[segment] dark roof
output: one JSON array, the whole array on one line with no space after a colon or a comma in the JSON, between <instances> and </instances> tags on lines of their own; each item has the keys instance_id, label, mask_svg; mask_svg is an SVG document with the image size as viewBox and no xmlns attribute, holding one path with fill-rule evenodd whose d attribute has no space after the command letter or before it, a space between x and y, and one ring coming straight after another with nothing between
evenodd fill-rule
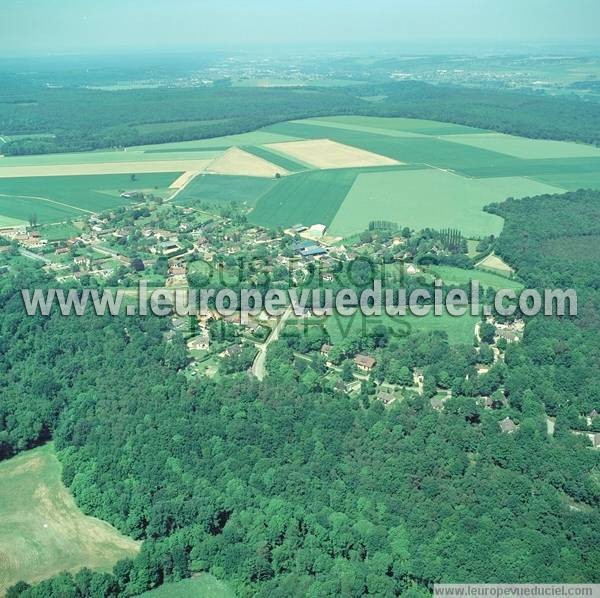
<instances>
[{"instance_id":1,"label":"dark roof","mask_svg":"<svg viewBox=\"0 0 600 598\"><path fill-rule=\"evenodd\" d=\"M376 363L375 359L369 356L359 354L355 356L354 361L356 365L364 367L369 368L369 369L374 367Z\"/></svg>"},{"instance_id":2,"label":"dark roof","mask_svg":"<svg viewBox=\"0 0 600 598\"><path fill-rule=\"evenodd\" d=\"M312 246L307 248L300 251L300 252L303 257L308 257L318 255L322 255L327 253L327 249L320 247L316 246Z\"/></svg>"}]
</instances>

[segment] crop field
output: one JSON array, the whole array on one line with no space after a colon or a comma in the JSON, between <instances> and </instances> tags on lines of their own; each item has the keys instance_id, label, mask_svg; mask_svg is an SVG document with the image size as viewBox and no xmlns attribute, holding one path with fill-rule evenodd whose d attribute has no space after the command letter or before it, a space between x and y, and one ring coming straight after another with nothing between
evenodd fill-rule
<instances>
[{"instance_id":1,"label":"crop field","mask_svg":"<svg viewBox=\"0 0 600 598\"><path fill-rule=\"evenodd\" d=\"M122 535L107 523L85 515L78 509L73 498L61 481L61 466L50 444L0 463L0 508L2 515L0 522L0 596L10 586L20 580L31 582L38 581L64 571L76 571L84 567L100 570L110 571L118 560L134 556L140 547L138 543Z\"/></svg>"},{"instance_id":2,"label":"crop field","mask_svg":"<svg viewBox=\"0 0 600 598\"><path fill-rule=\"evenodd\" d=\"M419 317L413 315L409 312L406 316L391 317L384 312L381 317L376 316L366 317L359 313L352 317L332 316L326 319L325 326L331 340L334 344L339 342L351 334L358 334L362 331L368 332L379 326L384 326L388 328L390 337L397 336L405 336L412 332L421 332L442 331L447 333L450 342L473 345L475 324L479 321L479 316L472 316L468 313L461 317L454 317L446 313L441 316L436 316L431 313L427 316Z\"/></svg>"},{"instance_id":3,"label":"crop field","mask_svg":"<svg viewBox=\"0 0 600 598\"><path fill-rule=\"evenodd\" d=\"M263 146L243 146L242 149L284 169L289 172L298 172L312 168L309 165L293 159L278 152Z\"/></svg>"},{"instance_id":4,"label":"crop field","mask_svg":"<svg viewBox=\"0 0 600 598\"><path fill-rule=\"evenodd\" d=\"M209 139L135 147L124 150L0 159L0 226L26 220L35 212L40 223L57 222L120 204L118 189L168 188L182 172L215 171L211 176L199 176L177 197L181 205L240 203L255 207L249 220L267 226L326 224L332 235L344 237L363 231L371 220L388 220L413 228L459 228L466 236L477 237L501 232L502 220L481 210L485 205L512 197L522 197L585 187L600 188L600 149L583 144L527 139L458 125L417 119L352 116L336 116L280 123L252 132ZM114 182L99 183L101 176L63 176L86 172L113 172ZM143 179L160 175L173 179L147 185ZM127 176L136 173L139 183L127 184ZM258 176L269 180L261 184L248 180Z\"/></svg>"},{"instance_id":5,"label":"crop field","mask_svg":"<svg viewBox=\"0 0 600 598\"><path fill-rule=\"evenodd\" d=\"M475 237L501 233L503 223L500 217L483 212L482 208L489 203L503 200L509 196L520 197L561 191L553 187L527 179L515 178L505 178L478 180L466 178L438 170L429 170L397 171L359 175L332 222L329 231L331 235L344 237L363 231L370 220L389 220L418 230L427 226L439 229L446 228L458 228L466 235Z\"/></svg>"},{"instance_id":6,"label":"crop field","mask_svg":"<svg viewBox=\"0 0 600 598\"><path fill-rule=\"evenodd\" d=\"M476 134L454 135L447 138L448 141L506 154L519 158L526 159L577 158L582 157L600 157L600 148L588 145L548 140L537 140L496 133Z\"/></svg>"},{"instance_id":7,"label":"crop field","mask_svg":"<svg viewBox=\"0 0 600 598\"><path fill-rule=\"evenodd\" d=\"M203 203L210 204L227 204L232 202L254 206L257 201L278 183L273 179L254 177L202 174L195 178L177 197L175 201L178 205L196 207Z\"/></svg>"},{"instance_id":8,"label":"crop field","mask_svg":"<svg viewBox=\"0 0 600 598\"><path fill-rule=\"evenodd\" d=\"M319 224L329 225L345 199L357 175L357 171L348 169L336 170L303 172L280 179L273 188L259 200L249 219L253 224L275 227L279 226L288 227L301 222L306 225Z\"/></svg>"},{"instance_id":9,"label":"crop field","mask_svg":"<svg viewBox=\"0 0 600 598\"><path fill-rule=\"evenodd\" d=\"M276 150L284 154L320 169L326 169L397 165L397 161L386 157L327 139L313 139L311 140L269 144L267 148Z\"/></svg>"},{"instance_id":10,"label":"crop field","mask_svg":"<svg viewBox=\"0 0 600 598\"><path fill-rule=\"evenodd\" d=\"M61 177L19 178L0 179L0 215L14 219L27 221L32 214L36 214L39 224L65 221L76 217L86 217L93 213L128 204L129 200L119 197L122 190L144 190L158 194L167 191L170 183L179 177L180 172L136 175L136 180L132 181L130 175L108 175Z\"/></svg>"},{"instance_id":11,"label":"crop field","mask_svg":"<svg viewBox=\"0 0 600 598\"><path fill-rule=\"evenodd\" d=\"M223 155L217 158L206 167L206 172L218 174L264 177L274 177L278 174L282 176L288 174L286 170L258 156L236 147L232 147L224 152Z\"/></svg>"}]
</instances>

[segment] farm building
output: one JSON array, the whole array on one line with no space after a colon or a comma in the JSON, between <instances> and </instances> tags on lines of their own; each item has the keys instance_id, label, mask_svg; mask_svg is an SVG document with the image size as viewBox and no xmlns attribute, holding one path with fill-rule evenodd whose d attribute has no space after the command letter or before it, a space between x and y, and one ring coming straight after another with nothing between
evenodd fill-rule
<instances>
[{"instance_id":1,"label":"farm building","mask_svg":"<svg viewBox=\"0 0 600 598\"><path fill-rule=\"evenodd\" d=\"M314 257L328 254L327 253L327 249L323 247L312 246L307 248L300 251L300 255L304 258Z\"/></svg>"}]
</instances>

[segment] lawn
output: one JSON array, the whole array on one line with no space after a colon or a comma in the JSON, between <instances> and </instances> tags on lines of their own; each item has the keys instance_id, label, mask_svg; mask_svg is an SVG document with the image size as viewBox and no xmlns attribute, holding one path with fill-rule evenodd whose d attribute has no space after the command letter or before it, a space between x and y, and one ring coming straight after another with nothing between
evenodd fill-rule
<instances>
[{"instance_id":1,"label":"lawn","mask_svg":"<svg viewBox=\"0 0 600 598\"><path fill-rule=\"evenodd\" d=\"M39 229L41 235L51 241L59 241L78 236L82 231L70 223L60 223L58 224L51 224L43 226Z\"/></svg>"},{"instance_id":2,"label":"lawn","mask_svg":"<svg viewBox=\"0 0 600 598\"><path fill-rule=\"evenodd\" d=\"M388 329L390 337L403 336L417 332L443 331L447 333L450 342L458 344L473 344L475 324L479 321L479 316L473 316L468 313L460 317L454 317L446 313L441 316L434 316L432 311L428 316L418 317L413 315L409 312L406 316L391 317L384 313L380 316L374 316L366 317L359 313L351 317L344 317L336 315L327 318L325 324L327 330L333 343L339 342L351 334L355 335L364 332L372 331L375 327L383 325Z\"/></svg>"},{"instance_id":3,"label":"lawn","mask_svg":"<svg viewBox=\"0 0 600 598\"><path fill-rule=\"evenodd\" d=\"M127 174L113 175L66 176L35 177L31 178L0 178L0 215L27 221L31 215L36 214L40 223L60 222L77 217L85 217L94 212L98 212L129 204L129 200L120 197L121 190L142 190L157 194L166 194L170 183L178 177L179 172L140 174L133 180Z\"/></svg>"},{"instance_id":4,"label":"lawn","mask_svg":"<svg viewBox=\"0 0 600 598\"><path fill-rule=\"evenodd\" d=\"M252 207L258 200L278 183L275 179L244 176L218 175L207 174L198 176L176 197L176 204L194 207L204 203L211 204L245 203Z\"/></svg>"},{"instance_id":5,"label":"lawn","mask_svg":"<svg viewBox=\"0 0 600 598\"><path fill-rule=\"evenodd\" d=\"M466 270L459 268L448 266L439 266L437 265L426 268L426 272L432 276L443 280L446 285L461 285L468 284L473 280L478 281L481 287L490 287L496 289L512 289L517 290L523 288L523 284L518 281L490 272L475 270Z\"/></svg>"},{"instance_id":6,"label":"lawn","mask_svg":"<svg viewBox=\"0 0 600 598\"><path fill-rule=\"evenodd\" d=\"M140 598L235 598L235 593L226 584L209 574L205 573L193 578L182 580L178 582L170 583L165 584L154 590L141 594Z\"/></svg>"},{"instance_id":7,"label":"lawn","mask_svg":"<svg viewBox=\"0 0 600 598\"><path fill-rule=\"evenodd\" d=\"M288 176L279 180L274 188L262 197L249 217L250 222L264 226L274 227L281 226L285 227L300 223L309 226L315 224L329 225L340 207L360 170L352 169L339 169L341 170L309 171Z\"/></svg>"},{"instance_id":8,"label":"lawn","mask_svg":"<svg viewBox=\"0 0 600 598\"><path fill-rule=\"evenodd\" d=\"M5 589L20 580L31 582L39 581L65 571L75 571L85 567L109 572L118 560L134 556L139 548L139 544L121 534L107 523L85 515L78 509L73 498L61 481L61 467L51 443L43 447L29 451L0 464L0 577L0 596Z\"/></svg>"},{"instance_id":9,"label":"lawn","mask_svg":"<svg viewBox=\"0 0 600 598\"><path fill-rule=\"evenodd\" d=\"M366 229L370 221L379 219L395 222L402 226L418 229L429 227L440 229L458 228L467 236L477 237L500 233L503 225L501 217L483 212L482 208L489 203L502 201L508 197L522 197L546 193L556 193L562 190L530 179L515 177L475 180L438 170L428 169L424 170L400 170L359 175L332 222L329 234L345 237Z\"/></svg>"}]
</instances>

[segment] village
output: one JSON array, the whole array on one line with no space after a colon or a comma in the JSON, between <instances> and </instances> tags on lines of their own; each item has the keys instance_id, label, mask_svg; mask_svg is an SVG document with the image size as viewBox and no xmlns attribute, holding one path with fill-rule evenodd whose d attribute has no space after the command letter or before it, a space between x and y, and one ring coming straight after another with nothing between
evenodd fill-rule
<instances>
[{"instance_id":1,"label":"village","mask_svg":"<svg viewBox=\"0 0 600 598\"><path fill-rule=\"evenodd\" d=\"M415 254L425 246L427 252L443 255L446 249L438 237L421 234L418 238L409 230L373 230L342 243L327 237L325 226L298 224L287 229L273 230L251 225L242 210L199 210L129 192L136 204L91 216L87 220L68 224L73 235L58 239L53 226L29 226L0 230L0 254L12 252L39 263L44 271L61 284L75 283L89 286L130 289L134 298L137 284L144 279L150 288L170 290L215 286L239 287L244 284L285 288L304 286L324 287L338 283L345 264L359 259L390 265L391 282L403 282L403 275L414 281L424 281L422 268L414 262ZM388 407L411 392L427 396L432 409L441 413L453 392L446 388L426 388L423 369L415 368L401 384L393 384L377 376L377 355L359 351L332 358L336 352L322 320L306 308L301 315L289 313L279 320L271 317L264 311L243 321L239 313L223 317L215 311L193 318L174 317L164 341L170 342L179 332L185 341L189 359L186 374L191 377L220 375L242 371L261 379L265 376L265 358L270 344L300 330L319 330L314 336L320 342L306 343L294 349L295 359L312 363L318 359L325 380L340 392L358 395L367 383L373 397ZM520 341L524 327L523 320L497 321L490 317L474 326L473 339L478 356L473 375L485 376L493 365L503 360L507 344ZM482 396L478 402L483 409L503 409L509 405L502 391ZM498 423L502 432L513 433L519 425L507 416ZM587 433L594 447L600 447L600 434ZM548 433L552 433L554 423L548 418Z\"/></svg>"}]
</instances>

